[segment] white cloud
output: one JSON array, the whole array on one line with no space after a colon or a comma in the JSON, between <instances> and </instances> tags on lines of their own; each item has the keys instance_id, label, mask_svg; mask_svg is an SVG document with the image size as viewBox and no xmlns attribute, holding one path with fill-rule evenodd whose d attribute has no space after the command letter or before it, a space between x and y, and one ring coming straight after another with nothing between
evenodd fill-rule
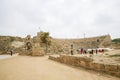
<instances>
[{"instance_id":1,"label":"white cloud","mask_svg":"<svg viewBox=\"0 0 120 80\"><path fill-rule=\"evenodd\" d=\"M111 34L112 38L119 37L120 37L119 28L120 30L120 9L120 0L1 0L0 3L0 35L13 35L24 36L28 34L35 35L36 35L37 31L39 31L39 26L42 30L47 31L51 32L51 36L61 38L67 38L83 37L83 34L86 33L86 36L91 37L89 36L94 36L106 34Z\"/></svg>"}]
</instances>

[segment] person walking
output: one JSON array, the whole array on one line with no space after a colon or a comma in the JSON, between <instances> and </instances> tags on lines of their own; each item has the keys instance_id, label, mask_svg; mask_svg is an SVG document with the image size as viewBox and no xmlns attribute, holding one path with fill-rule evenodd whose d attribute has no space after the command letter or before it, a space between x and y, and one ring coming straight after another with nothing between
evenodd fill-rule
<instances>
[{"instance_id":1,"label":"person walking","mask_svg":"<svg viewBox=\"0 0 120 80\"><path fill-rule=\"evenodd\" d=\"M71 55L73 55L73 43L71 46Z\"/></svg>"},{"instance_id":2,"label":"person walking","mask_svg":"<svg viewBox=\"0 0 120 80\"><path fill-rule=\"evenodd\" d=\"M13 52L12 48L10 51L10 55L12 56Z\"/></svg>"}]
</instances>

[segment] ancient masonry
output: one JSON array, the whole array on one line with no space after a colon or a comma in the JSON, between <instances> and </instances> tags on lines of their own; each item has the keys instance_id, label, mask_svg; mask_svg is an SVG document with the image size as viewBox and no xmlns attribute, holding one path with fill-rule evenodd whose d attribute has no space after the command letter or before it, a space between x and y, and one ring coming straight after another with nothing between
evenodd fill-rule
<instances>
[{"instance_id":1,"label":"ancient masonry","mask_svg":"<svg viewBox=\"0 0 120 80\"><path fill-rule=\"evenodd\" d=\"M33 45L32 54L32 56L44 56L45 54L45 52L41 45L41 39L40 38L41 34L39 33L37 33L37 35L34 39L35 41Z\"/></svg>"},{"instance_id":2,"label":"ancient masonry","mask_svg":"<svg viewBox=\"0 0 120 80\"><path fill-rule=\"evenodd\" d=\"M39 32L36 37L33 39L32 40L29 34L26 38L26 41L25 42L26 44L25 43L26 47L28 54L29 54L33 56L41 56L45 55L44 49L41 47L41 42L40 38L41 34ZM34 40L34 41L33 42L33 40Z\"/></svg>"},{"instance_id":3,"label":"ancient masonry","mask_svg":"<svg viewBox=\"0 0 120 80\"><path fill-rule=\"evenodd\" d=\"M58 56L60 55L56 56L52 55L48 57L50 58L49 59L60 62L66 64L78 67L83 67L84 68L93 70L105 73L115 76L120 77L120 65L114 65L106 64L94 63L92 59L92 58L85 57L81 57L68 55L62 55Z\"/></svg>"},{"instance_id":4,"label":"ancient masonry","mask_svg":"<svg viewBox=\"0 0 120 80\"><path fill-rule=\"evenodd\" d=\"M76 49L82 48L86 49L90 49L94 48L92 49L99 48L109 48L107 47L112 48L112 44L110 35L105 35L103 36L93 37L89 38L75 39L54 39L53 37L52 41L53 45L54 43L56 47L59 47L57 48L62 50L58 50L55 52L63 51L65 53L69 53L70 51L69 52L70 48L70 46L72 43L74 50L75 53Z\"/></svg>"},{"instance_id":5,"label":"ancient masonry","mask_svg":"<svg viewBox=\"0 0 120 80\"><path fill-rule=\"evenodd\" d=\"M65 53L69 53L71 43L73 46L74 50L81 48L85 48L86 49L91 48L95 48L99 47L101 48L108 47L112 47L111 42L111 40L110 35L103 35L105 36L100 36L91 38L77 39L59 39L51 38L51 46L49 48L50 52L53 53L57 53L61 52ZM40 37L41 35L39 31L37 34L38 35L32 38L31 38L29 34L26 38L15 37L5 36L0 36L0 44L1 42L0 46L1 44L0 49L0 53L3 54L1 53L6 53L7 50L9 50L7 49L11 47L11 43L14 41L18 41L26 43L25 44L25 46L23 46L23 48L21 48L15 49L17 53L24 54L30 54L35 56L36 55L43 55L45 54L45 50L43 46L42 47ZM24 47L27 49L25 50L23 50Z\"/></svg>"}]
</instances>

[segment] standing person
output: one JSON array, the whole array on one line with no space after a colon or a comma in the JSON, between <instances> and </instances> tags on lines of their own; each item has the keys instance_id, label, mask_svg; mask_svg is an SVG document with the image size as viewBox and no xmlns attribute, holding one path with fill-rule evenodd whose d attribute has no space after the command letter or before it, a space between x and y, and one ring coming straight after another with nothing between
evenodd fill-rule
<instances>
[{"instance_id":1,"label":"standing person","mask_svg":"<svg viewBox=\"0 0 120 80\"><path fill-rule=\"evenodd\" d=\"M10 55L12 56L13 52L12 48L10 51Z\"/></svg>"},{"instance_id":2,"label":"standing person","mask_svg":"<svg viewBox=\"0 0 120 80\"><path fill-rule=\"evenodd\" d=\"M71 45L71 55L73 55L73 45Z\"/></svg>"},{"instance_id":3,"label":"standing person","mask_svg":"<svg viewBox=\"0 0 120 80\"><path fill-rule=\"evenodd\" d=\"M93 54L93 48L91 51L91 54Z\"/></svg>"},{"instance_id":4,"label":"standing person","mask_svg":"<svg viewBox=\"0 0 120 80\"><path fill-rule=\"evenodd\" d=\"M96 54L98 54L98 51L96 47Z\"/></svg>"},{"instance_id":5,"label":"standing person","mask_svg":"<svg viewBox=\"0 0 120 80\"><path fill-rule=\"evenodd\" d=\"M84 48L84 52L82 53L86 54L87 53L85 49Z\"/></svg>"},{"instance_id":6,"label":"standing person","mask_svg":"<svg viewBox=\"0 0 120 80\"><path fill-rule=\"evenodd\" d=\"M81 55L83 52L83 48L81 48Z\"/></svg>"},{"instance_id":7,"label":"standing person","mask_svg":"<svg viewBox=\"0 0 120 80\"><path fill-rule=\"evenodd\" d=\"M103 54L104 53L104 49L102 49Z\"/></svg>"},{"instance_id":8,"label":"standing person","mask_svg":"<svg viewBox=\"0 0 120 80\"><path fill-rule=\"evenodd\" d=\"M71 55L73 55L73 50L71 50Z\"/></svg>"}]
</instances>

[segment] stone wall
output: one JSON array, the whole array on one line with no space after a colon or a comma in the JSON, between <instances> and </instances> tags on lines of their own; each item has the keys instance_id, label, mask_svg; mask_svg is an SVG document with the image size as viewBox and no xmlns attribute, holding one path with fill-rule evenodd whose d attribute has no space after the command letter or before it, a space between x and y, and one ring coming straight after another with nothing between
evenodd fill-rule
<instances>
[{"instance_id":1,"label":"stone wall","mask_svg":"<svg viewBox=\"0 0 120 80\"><path fill-rule=\"evenodd\" d=\"M63 55L57 56L59 55L55 56L51 55L50 54L49 59L60 62L66 64L75 66L79 67L83 67L84 68L93 70L106 73L114 76L120 77L120 65L110 65L106 64L94 63L93 62L92 58L84 57L80 57L68 55Z\"/></svg>"},{"instance_id":2,"label":"stone wall","mask_svg":"<svg viewBox=\"0 0 120 80\"><path fill-rule=\"evenodd\" d=\"M110 35L106 35L102 42L99 44L99 47L111 47L112 45L111 39Z\"/></svg>"},{"instance_id":3,"label":"stone wall","mask_svg":"<svg viewBox=\"0 0 120 80\"><path fill-rule=\"evenodd\" d=\"M37 47L35 48L33 48L32 51L32 56L44 56L45 54L44 50L42 49L44 48Z\"/></svg>"},{"instance_id":4,"label":"stone wall","mask_svg":"<svg viewBox=\"0 0 120 80\"><path fill-rule=\"evenodd\" d=\"M77 49L82 48L87 49L98 48L96 47L102 48L106 48L111 47L111 39L110 35L102 35L104 36L99 36L95 37L85 38L71 39L57 39L53 38L51 41L52 45L51 46L51 50L55 52L54 53L58 52L57 53L59 52L64 53L66 53L66 54L70 52L71 45L72 43L74 51L75 53Z\"/></svg>"}]
</instances>

